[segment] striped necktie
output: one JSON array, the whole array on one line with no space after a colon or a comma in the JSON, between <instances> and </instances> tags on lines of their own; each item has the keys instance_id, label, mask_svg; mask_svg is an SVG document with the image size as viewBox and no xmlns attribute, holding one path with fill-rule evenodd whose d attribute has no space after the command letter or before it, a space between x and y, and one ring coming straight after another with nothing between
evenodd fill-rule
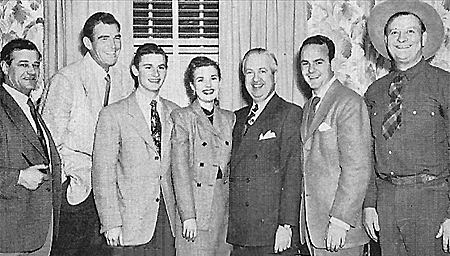
<instances>
[{"instance_id":1,"label":"striped necktie","mask_svg":"<svg viewBox=\"0 0 450 256\"><path fill-rule=\"evenodd\" d=\"M402 107L402 102L403 100L401 94L400 95L406 77L404 74L400 74L395 77L390 85L388 94L390 97L390 102L388 107L388 111L385 115L382 125L382 134L386 140L393 136L395 130L400 128L402 121L401 117Z\"/></svg>"}]
</instances>

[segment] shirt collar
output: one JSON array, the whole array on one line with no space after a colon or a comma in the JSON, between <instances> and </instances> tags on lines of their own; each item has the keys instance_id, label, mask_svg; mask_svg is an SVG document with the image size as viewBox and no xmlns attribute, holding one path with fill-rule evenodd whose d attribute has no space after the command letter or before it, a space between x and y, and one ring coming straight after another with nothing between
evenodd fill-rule
<instances>
[{"instance_id":1,"label":"shirt collar","mask_svg":"<svg viewBox=\"0 0 450 256\"><path fill-rule=\"evenodd\" d=\"M155 98L151 99L143 92L142 91L143 89L139 86L136 90L136 97L138 102L141 107L147 106L148 109L152 100L156 100L157 104L157 111L159 112L161 109L161 103L160 105L161 99L158 93Z\"/></svg>"},{"instance_id":2,"label":"shirt collar","mask_svg":"<svg viewBox=\"0 0 450 256\"><path fill-rule=\"evenodd\" d=\"M27 106L27 104L29 97L26 95L13 88L7 84L3 82L3 86L5 89L22 108L24 107L22 106Z\"/></svg>"},{"instance_id":3,"label":"shirt collar","mask_svg":"<svg viewBox=\"0 0 450 256\"><path fill-rule=\"evenodd\" d=\"M329 89L330 87L334 82L336 80L336 76L334 74L333 77L327 82L328 83L324 85L324 89L321 94L316 94L314 90L312 91L312 95L313 97L312 98L317 96L318 98L319 96L321 100L325 95Z\"/></svg>"},{"instance_id":4,"label":"shirt collar","mask_svg":"<svg viewBox=\"0 0 450 256\"><path fill-rule=\"evenodd\" d=\"M94 74L101 74L103 75L98 77L101 77L103 80L105 76L106 78L107 73L92 57L90 53L88 52L86 55L87 62L90 68L91 73Z\"/></svg>"},{"instance_id":5,"label":"shirt collar","mask_svg":"<svg viewBox=\"0 0 450 256\"><path fill-rule=\"evenodd\" d=\"M252 109L253 109L256 104L258 105L258 108L257 113L263 112L261 111L264 110L265 107L268 103L273 97L275 94L275 89L266 99L260 102L256 103L257 102L253 101L252 106L251 110Z\"/></svg>"},{"instance_id":6,"label":"shirt collar","mask_svg":"<svg viewBox=\"0 0 450 256\"><path fill-rule=\"evenodd\" d=\"M404 75L409 82L412 79L424 68L425 62L424 58L422 58L417 64L410 68L405 71L402 71L398 69L394 69L394 76L400 75Z\"/></svg>"}]
</instances>

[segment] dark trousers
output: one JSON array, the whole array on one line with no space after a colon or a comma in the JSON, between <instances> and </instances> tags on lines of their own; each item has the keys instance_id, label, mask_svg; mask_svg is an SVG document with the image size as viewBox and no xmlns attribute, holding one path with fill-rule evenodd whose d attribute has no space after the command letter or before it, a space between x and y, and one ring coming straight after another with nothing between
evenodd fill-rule
<instances>
[{"instance_id":1,"label":"dark trousers","mask_svg":"<svg viewBox=\"0 0 450 256\"><path fill-rule=\"evenodd\" d=\"M166 211L166 207L163 198L162 194L161 194L158 213L156 226L155 228L155 232L151 240L147 243L142 245L136 246L117 247L107 246L106 247L109 251L107 255L110 256L175 256L175 241L172 235L169 219Z\"/></svg>"},{"instance_id":2,"label":"dark trousers","mask_svg":"<svg viewBox=\"0 0 450 256\"><path fill-rule=\"evenodd\" d=\"M70 205L67 201L65 192L67 189L69 181L65 181L63 185L64 196L62 202L60 214L59 234L57 240L52 242L51 256L71 256L102 255L102 237L99 232L100 228L98 213L96 209L92 192L90 194L85 201L77 205Z\"/></svg>"},{"instance_id":3,"label":"dark trousers","mask_svg":"<svg viewBox=\"0 0 450 256\"><path fill-rule=\"evenodd\" d=\"M442 249L442 238L438 239L435 238L441 224L445 218L448 205L448 192L447 182L442 181L431 183L426 185L422 184L398 186L394 186L388 182L382 181L379 186L377 209L379 215L380 231L379 235L382 255L410 256L445 255Z\"/></svg>"}]
</instances>

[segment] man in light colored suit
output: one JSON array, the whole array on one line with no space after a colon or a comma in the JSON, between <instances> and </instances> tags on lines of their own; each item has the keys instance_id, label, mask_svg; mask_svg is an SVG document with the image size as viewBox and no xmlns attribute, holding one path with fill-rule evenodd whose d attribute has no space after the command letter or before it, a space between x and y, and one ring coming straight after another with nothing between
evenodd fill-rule
<instances>
[{"instance_id":1,"label":"man in light colored suit","mask_svg":"<svg viewBox=\"0 0 450 256\"><path fill-rule=\"evenodd\" d=\"M145 44L138 48L133 60L132 72L139 85L136 90L128 97L103 109L100 113L95 135L93 161L93 187L95 199L101 222L101 232L106 238L108 244L113 247L116 255L126 254L128 249L134 251L134 255L174 255L175 200L170 172L170 137L172 126L170 119L170 114L173 109L178 108L176 104L159 96L159 91L166 77L168 57L160 47L154 44Z\"/></svg>"},{"instance_id":2,"label":"man in light colored suit","mask_svg":"<svg viewBox=\"0 0 450 256\"><path fill-rule=\"evenodd\" d=\"M229 188L230 192L229 205L229 222L227 242L233 245L232 256L249 255L259 256L277 253L284 255L294 255L296 251L294 243L298 235L298 219L299 215L302 145L300 135L300 128L302 112L301 108L280 98L275 92L277 61L274 55L265 49L255 48L248 51L245 55L242 62L242 68L245 78L245 87L252 99L252 104L236 111L236 123L233 130L233 138L230 168Z\"/></svg>"},{"instance_id":3,"label":"man in light colored suit","mask_svg":"<svg viewBox=\"0 0 450 256\"><path fill-rule=\"evenodd\" d=\"M15 255L49 256L51 242L57 235L61 202L61 176L60 161L57 150L50 133L30 98L30 92L36 88L40 70L41 54L33 43L24 39L14 39L5 45L1 52L2 85L0 87L0 243L0 255L10 256Z\"/></svg>"},{"instance_id":4,"label":"man in light colored suit","mask_svg":"<svg viewBox=\"0 0 450 256\"><path fill-rule=\"evenodd\" d=\"M134 88L132 80L127 69L116 65L121 47L120 25L113 15L102 12L98 12L89 17L84 25L82 42L88 51L84 58L60 70L51 78L43 105L43 117L53 135L63 163L63 188L65 195L62 205L61 213L61 235L54 245L52 255L85 255L92 254L92 246L96 247L101 244L98 218L91 190L91 173L94 133L98 115L103 106L124 98L130 94Z\"/></svg>"},{"instance_id":5,"label":"man in light colored suit","mask_svg":"<svg viewBox=\"0 0 450 256\"><path fill-rule=\"evenodd\" d=\"M316 256L327 255L363 255L363 245L369 241L362 224L362 205L370 177L371 172L370 143L371 139L369 118L365 103L359 95L336 80L331 64L335 51L334 43L328 37L317 35L308 38L304 41L300 49L300 66L303 77L313 91L313 97L306 102L301 130L304 147L304 177L301 210L300 229L302 241L306 240L311 253Z\"/></svg>"}]
</instances>

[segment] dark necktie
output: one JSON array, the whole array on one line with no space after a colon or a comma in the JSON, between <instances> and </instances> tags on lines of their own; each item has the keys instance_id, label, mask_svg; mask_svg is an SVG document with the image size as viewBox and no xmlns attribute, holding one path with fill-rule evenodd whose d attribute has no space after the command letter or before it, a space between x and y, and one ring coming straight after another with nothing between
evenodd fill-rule
<instances>
[{"instance_id":1,"label":"dark necktie","mask_svg":"<svg viewBox=\"0 0 450 256\"><path fill-rule=\"evenodd\" d=\"M44 133L38 119L38 113L31 99L28 99L27 103L30 109L30 111L36 127L36 133L38 137L38 139L41 145L41 147L47 160L49 160L48 150L47 145L45 139Z\"/></svg>"},{"instance_id":2,"label":"dark necktie","mask_svg":"<svg viewBox=\"0 0 450 256\"><path fill-rule=\"evenodd\" d=\"M151 134L153 138L155 146L156 146L158 151L159 155L161 155L161 132L162 128L161 127L161 123L159 115L157 111L157 102L156 100L152 100L150 104L151 106Z\"/></svg>"},{"instance_id":3,"label":"dark necktie","mask_svg":"<svg viewBox=\"0 0 450 256\"><path fill-rule=\"evenodd\" d=\"M104 97L104 101L103 106L107 106L109 101L109 97L111 85L111 79L109 74L108 73L105 77L106 83L105 93Z\"/></svg>"},{"instance_id":4,"label":"dark necktie","mask_svg":"<svg viewBox=\"0 0 450 256\"><path fill-rule=\"evenodd\" d=\"M393 134L395 130L400 128L402 122L401 118L402 102L401 91L403 84L404 78L406 78L405 75L400 74L395 77L390 85L388 94L390 97L390 102L388 107L388 111L385 115L382 125L382 134L386 140L390 138Z\"/></svg>"},{"instance_id":5,"label":"dark necktie","mask_svg":"<svg viewBox=\"0 0 450 256\"><path fill-rule=\"evenodd\" d=\"M244 125L243 136L247 133L247 131L251 125L253 125L256 120L255 117L259 107L258 108L258 104L255 104L251 111L247 117L246 122Z\"/></svg>"},{"instance_id":6,"label":"dark necktie","mask_svg":"<svg viewBox=\"0 0 450 256\"><path fill-rule=\"evenodd\" d=\"M310 127L315 115L316 109L317 106L320 101L320 97L316 96L312 99L311 104L308 113L307 127L309 130L309 126Z\"/></svg>"}]
</instances>

